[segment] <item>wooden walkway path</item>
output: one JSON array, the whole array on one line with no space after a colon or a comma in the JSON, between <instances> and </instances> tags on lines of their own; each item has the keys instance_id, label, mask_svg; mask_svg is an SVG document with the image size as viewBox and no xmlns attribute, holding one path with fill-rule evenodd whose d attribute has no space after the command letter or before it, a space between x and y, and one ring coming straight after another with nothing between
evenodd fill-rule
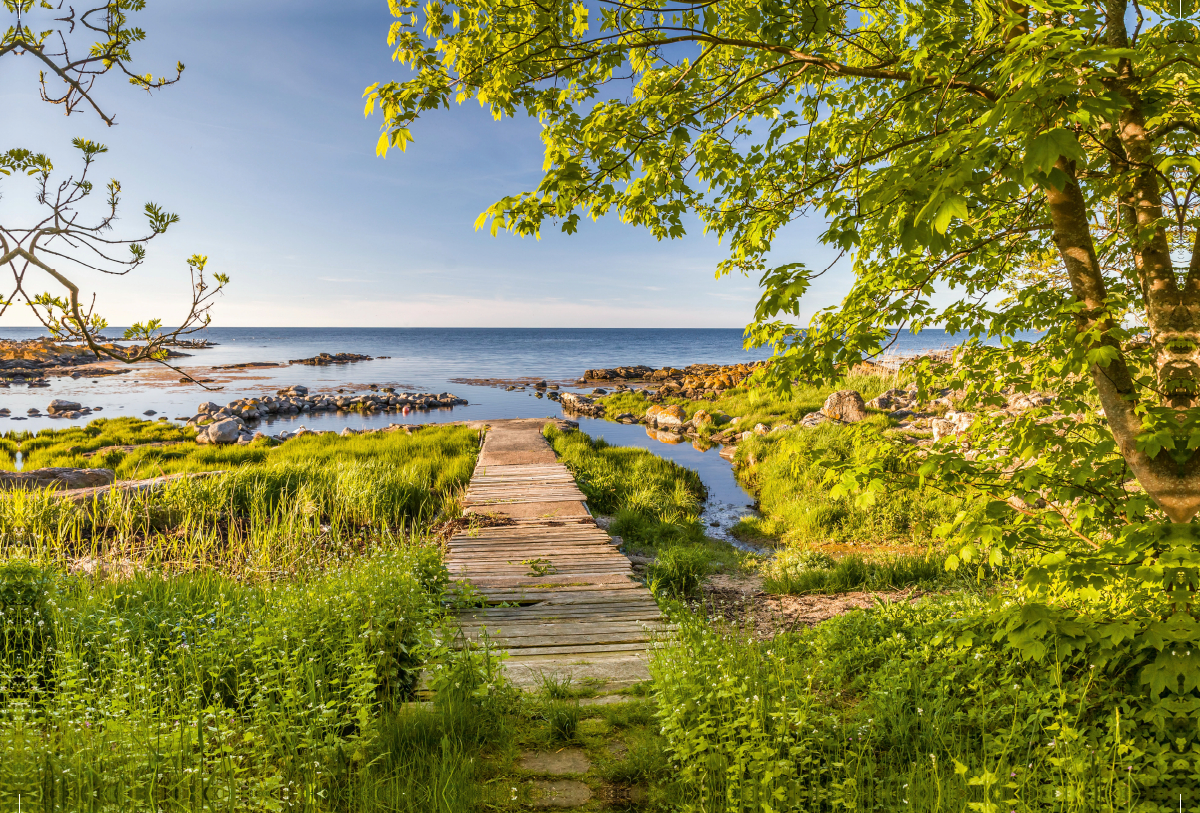
<instances>
[{"instance_id":1,"label":"wooden walkway path","mask_svg":"<svg viewBox=\"0 0 1200 813\"><path fill-rule=\"evenodd\" d=\"M510 678L520 687L536 687L544 676L570 677L576 684L591 680L613 689L647 679L646 649L662 616L649 590L634 580L629 560L611 544L610 537L593 523L571 473L557 459L540 432L545 420L491 422L465 501L466 513L500 515L507 522L462 530L449 541L448 566L452 580L467 581L493 605L459 613L460 627L470 639L479 640L485 630L491 641L510 653L505 665Z\"/></svg>"}]
</instances>

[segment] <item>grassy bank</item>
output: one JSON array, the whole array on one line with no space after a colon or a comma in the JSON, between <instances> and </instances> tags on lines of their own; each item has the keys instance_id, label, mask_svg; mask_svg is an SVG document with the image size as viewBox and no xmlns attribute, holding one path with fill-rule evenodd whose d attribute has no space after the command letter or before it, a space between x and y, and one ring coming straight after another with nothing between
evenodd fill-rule
<instances>
[{"instance_id":1,"label":"grassy bank","mask_svg":"<svg viewBox=\"0 0 1200 813\"><path fill-rule=\"evenodd\" d=\"M8 439L30 453L30 465L105 465L127 478L178 472L220 472L176 481L154 491L132 494L114 491L78 507L44 491L8 492L0 506L0 805L41 810L120 809L189 810L469 810L443 800L451 774L464 800L476 792L471 761L495 731L462 721L484 719L461 704L431 721L406 713L421 669L442 665L450 675L479 665L438 642L446 577L440 549L429 535L434 520L456 513L456 496L470 478L479 434L458 426L345 438L325 435L295 439L279 446L200 447L166 424L122 419Z\"/></svg>"},{"instance_id":2,"label":"grassy bank","mask_svg":"<svg viewBox=\"0 0 1200 813\"><path fill-rule=\"evenodd\" d=\"M852 497L833 495L834 482L829 479L832 465L853 464L868 457L879 460L878 444L866 448L862 443L865 428L886 428L888 418L879 415L857 425L822 424L811 428L798 428L763 436L754 436L739 444L735 458L739 480L755 493L763 517L743 521L735 532L749 539L770 539L789 546L831 546L913 553L925 551L933 542L933 530L966 506L960 499L948 497L933 488L910 489L901 480L907 472L896 454L882 460L885 473L894 474L897 486L879 495L871 505L858 505Z\"/></svg>"},{"instance_id":3,"label":"grassy bank","mask_svg":"<svg viewBox=\"0 0 1200 813\"><path fill-rule=\"evenodd\" d=\"M706 437L717 431L728 428L727 419L738 418L738 429L750 430L759 423L772 427L784 424L793 425L806 415L820 409L833 388L796 384L789 394L778 393L763 387L749 384L729 389L713 400L693 400L677 397L668 397L655 401L647 400L640 391L604 396L598 400L605 405L607 418L614 418L621 413L629 413L640 419L651 405L679 404L689 418L702 409L719 418L717 422L702 429L701 434ZM898 384L894 376L856 374L849 377L838 389L856 389L868 400Z\"/></svg>"},{"instance_id":4,"label":"grassy bank","mask_svg":"<svg viewBox=\"0 0 1200 813\"><path fill-rule=\"evenodd\" d=\"M479 440L476 432L460 427L431 428L414 434L385 433L345 438L328 435L297 438L276 447L261 445L218 447L185 444L115 450L107 455L117 470L153 476L161 473L222 471L210 476L180 479L154 491L131 494L113 491L81 506L64 502L46 492L15 492L0 504L0 554L66 561L87 557L182 569L219 568L223 573L250 578L273 578L363 552L375 543L409 538L453 505L456 492L468 483Z\"/></svg>"}]
</instances>

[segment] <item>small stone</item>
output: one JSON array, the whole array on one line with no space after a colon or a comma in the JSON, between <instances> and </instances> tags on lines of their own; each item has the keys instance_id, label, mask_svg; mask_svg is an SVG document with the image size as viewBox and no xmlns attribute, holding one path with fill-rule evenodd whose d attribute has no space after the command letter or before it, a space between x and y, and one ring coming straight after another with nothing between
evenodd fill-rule
<instances>
[{"instance_id":1,"label":"small stone","mask_svg":"<svg viewBox=\"0 0 1200 813\"><path fill-rule=\"evenodd\" d=\"M143 415L150 416L156 415L158 411L150 409L143 412Z\"/></svg>"},{"instance_id":2,"label":"small stone","mask_svg":"<svg viewBox=\"0 0 1200 813\"><path fill-rule=\"evenodd\" d=\"M804 416L799 423L799 426L810 428L819 425L828 421L829 419L823 412L814 412Z\"/></svg>"},{"instance_id":3,"label":"small stone","mask_svg":"<svg viewBox=\"0 0 1200 813\"><path fill-rule=\"evenodd\" d=\"M35 408L29 408L27 411L27 415L36 416L41 414L39 409Z\"/></svg>"}]
</instances>

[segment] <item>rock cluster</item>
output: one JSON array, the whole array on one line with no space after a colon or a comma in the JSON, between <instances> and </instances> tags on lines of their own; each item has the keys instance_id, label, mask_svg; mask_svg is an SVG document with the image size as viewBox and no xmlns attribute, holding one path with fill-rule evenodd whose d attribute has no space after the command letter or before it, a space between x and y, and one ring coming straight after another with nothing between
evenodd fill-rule
<instances>
[{"instance_id":1,"label":"rock cluster","mask_svg":"<svg viewBox=\"0 0 1200 813\"><path fill-rule=\"evenodd\" d=\"M681 369L670 367L655 369L642 365L632 365L606 369L590 369L585 371L582 382L601 381L637 381L659 384L658 392L665 395L677 395L694 399L717 394L727 389L738 386L748 376L766 362L756 362L752 364L739 364L735 365L695 364Z\"/></svg>"},{"instance_id":2,"label":"rock cluster","mask_svg":"<svg viewBox=\"0 0 1200 813\"><path fill-rule=\"evenodd\" d=\"M608 369L589 369L584 372L583 378L589 381L632 380L642 380L648 378L655 372L654 368L643 365L630 365Z\"/></svg>"},{"instance_id":3,"label":"rock cluster","mask_svg":"<svg viewBox=\"0 0 1200 813\"><path fill-rule=\"evenodd\" d=\"M288 363L315 366L322 366L334 364L342 364L374 360L370 356L352 353L340 353L332 354L324 352L310 358L292 360Z\"/></svg>"},{"instance_id":4,"label":"rock cluster","mask_svg":"<svg viewBox=\"0 0 1200 813\"><path fill-rule=\"evenodd\" d=\"M426 410L467 404L466 400L449 393L397 393L391 387L358 395L340 394L310 394L305 386L296 385L279 391L276 396L235 400L224 406L211 402L201 404L195 416L187 419L187 424L199 428L198 442L220 444L250 441L254 436L250 428L251 424L270 415L355 411L364 413L407 412L411 409Z\"/></svg>"},{"instance_id":5,"label":"rock cluster","mask_svg":"<svg viewBox=\"0 0 1200 813\"><path fill-rule=\"evenodd\" d=\"M565 412L599 418L605 416L605 409L604 405L597 403L590 398L572 392L556 393L551 392L548 397L554 400L559 400Z\"/></svg>"}]
</instances>

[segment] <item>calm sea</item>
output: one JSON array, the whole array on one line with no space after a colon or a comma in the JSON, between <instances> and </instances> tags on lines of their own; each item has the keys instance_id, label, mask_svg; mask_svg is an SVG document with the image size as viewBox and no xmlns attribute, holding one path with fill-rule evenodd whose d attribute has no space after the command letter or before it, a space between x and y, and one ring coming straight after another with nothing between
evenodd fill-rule
<instances>
[{"instance_id":1,"label":"calm sea","mask_svg":"<svg viewBox=\"0 0 1200 813\"><path fill-rule=\"evenodd\" d=\"M32 389L17 385L0 390L0 405L21 416L32 406L44 411L51 399L65 398L103 409L99 416L141 415L149 409L172 420L193 415L201 401L225 403L239 397L269 394L286 385L303 384L314 390L365 389L369 383L409 390L453 393L470 401L468 406L400 417L393 415L321 414L277 418L262 427L268 434L304 425L311 429L363 428L393 423L558 416L561 412L556 402L537 398L530 392L507 392L500 388L453 383L453 378L543 378L565 382L580 377L585 369L632 364L684 366L693 363L735 363L765 358L765 352L743 350L741 329L572 329L214 328L200 335L218 344L174 362L198 377L215 378L221 391L207 393L195 384L179 382L179 374L153 364L135 365L129 373L95 379L50 378L50 387ZM644 428L582 418L582 429L616 444L643 446L701 472L714 498L732 506L743 506L748 499L715 449L703 453L686 444L666 445L647 437ZM322 367L295 365L279 368L212 372L211 367L249 362L286 362L323 353L349 352L373 356L373 361ZM952 346L953 337L940 330L927 330L917 335L901 334L893 351L907 353ZM64 421L42 417L22 421L0 420L0 430L35 430L66 425ZM0 337L18 339L43 335L39 328L3 328Z\"/></svg>"}]
</instances>

